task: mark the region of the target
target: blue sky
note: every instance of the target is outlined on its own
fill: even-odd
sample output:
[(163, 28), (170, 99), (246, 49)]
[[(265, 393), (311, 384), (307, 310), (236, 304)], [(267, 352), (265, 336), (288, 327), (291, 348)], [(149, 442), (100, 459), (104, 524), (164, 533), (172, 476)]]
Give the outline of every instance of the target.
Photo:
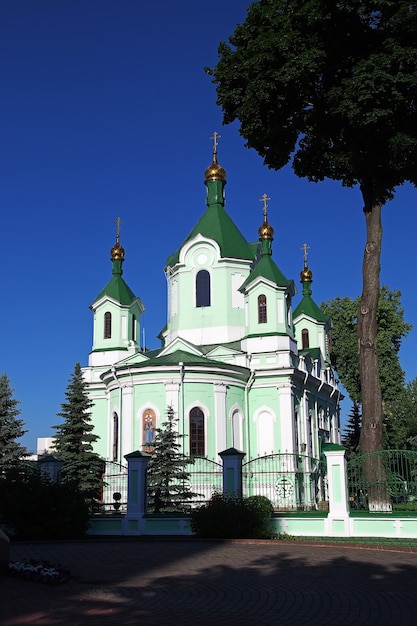
[[(232, 33), (237, 23), (245, 20), (246, 0), (212, 0), (209, 4), (194, 0), (153, 0), (0, 0), (0, 198), (3, 268), (0, 315), (0, 372), (6, 371), (21, 405), (23, 419), (29, 432), (20, 441), (34, 451), (37, 437), (50, 436), (75, 362), (86, 366), (92, 343), (92, 313), (88, 307), (112, 275), (109, 251), (115, 240), (115, 219), (122, 217), (121, 242), (125, 249), (124, 278), (147, 307), (143, 318), (148, 348), (160, 346), (156, 336), (166, 321), (166, 285), (163, 269), (167, 257), (177, 249), (205, 209), (204, 169), (210, 164), (213, 130), (220, 132), (218, 159), (227, 171), (227, 211), (248, 240), (255, 241), (262, 218), (261, 194), (267, 193), (270, 199), (268, 217), (275, 230), (274, 259), (285, 275), (298, 283), (303, 261), (302, 243), (309, 244), (309, 263), (314, 275), (313, 296), (317, 303), (339, 296), (355, 297), (361, 293), (361, 268), (365, 229), (360, 192), (330, 181), (315, 184), (296, 178), (288, 167), (277, 173), (265, 168), (258, 154), (245, 148), (236, 124), (223, 127), (214, 87), (202, 67), (216, 65), (218, 43)], [(416, 325), (402, 346), (401, 362), (409, 381), (417, 376), (417, 302), (414, 275), (417, 190), (405, 184), (383, 211), (384, 232), (381, 279), (385, 285), (401, 290), (406, 321)]]

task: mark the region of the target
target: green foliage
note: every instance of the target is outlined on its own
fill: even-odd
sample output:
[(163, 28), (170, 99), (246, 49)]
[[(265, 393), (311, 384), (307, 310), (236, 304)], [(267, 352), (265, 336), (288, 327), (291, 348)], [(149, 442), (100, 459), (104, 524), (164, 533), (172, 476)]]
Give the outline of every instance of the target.
[(13, 390), (10, 386), (10, 381), (4, 372), (0, 377), (0, 463), (12, 463), (17, 461), (27, 455), (27, 449), (15, 440), (23, 436), (26, 431), (23, 428), (24, 424), (23, 420), (17, 418), (21, 411), (18, 409), (19, 401), (13, 398)]
[(396, 398), (385, 405), (384, 417), (385, 429), (385, 447), (392, 449), (404, 449), (417, 450), (417, 378), (406, 384), (402, 391)]
[(78, 538), (84, 536), (87, 530), (89, 522), (89, 514), (88, 507), (80, 493), (69, 485), (62, 485), (50, 482), (47, 477), (42, 476), (35, 462), (12, 464), (0, 466), (0, 527), (4, 528), (9, 535), (18, 539), (30, 540), (43, 539), (63, 539)]
[(353, 402), (353, 406), (341, 438), (342, 445), (346, 447), (348, 451), (348, 456), (350, 457), (358, 452), (360, 439), (361, 425), (361, 418), (360, 409), (358, 403)]
[[(377, 317), (378, 328), (377, 335), (377, 345), (380, 381), (383, 401), (388, 402), (394, 399), (402, 391), (404, 383), (404, 374), (399, 361), (399, 353), (402, 339), (407, 336), (412, 326), (404, 321), (404, 311), (401, 305), (401, 292), (397, 290), (391, 290), (386, 286), (382, 286), (380, 290)], [(337, 297), (321, 304), (322, 311), (332, 319), (332, 348), (331, 359), (341, 381), (353, 402), (360, 403), (362, 398), (358, 356), (357, 317), (360, 304), (360, 298), (353, 299)]]
[(270, 501), (265, 496), (255, 496), (245, 499), (241, 499), (223, 496), (222, 494), (214, 494), (209, 502), (201, 507), (192, 511), (191, 518), (191, 526), (193, 534), (205, 538), (268, 538), (272, 536), (270, 524), (273, 507)]
[(249, 147), (255, 148), (270, 168), (280, 169), (291, 160), (295, 173), (314, 182), (328, 178), (341, 181), (346, 186), (360, 185), (365, 194), (365, 204), (384, 203), (391, 198), (395, 187), (407, 180), (417, 184), (417, 111), (415, 104), (417, 93), (417, 18), (415, 5), (405, 0), (346, 0), (339, 2), (284, 0), (260, 0), (249, 7), (245, 23), (237, 26), (228, 43), (221, 43), (219, 47), (219, 61), (214, 69), (209, 70), (217, 89), (218, 103), (223, 109), (224, 123), (240, 121), (240, 132)]
[(187, 465), (192, 464), (192, 459), (185, 457), (181, 451), (181, 441), (184, 437), (178, 433), (178, 421), (172, 407), (167, 408), (167, 419), (160, 428), (155, 429), (155, 437), (152, 443), (153, 450), (147, 473), (148, 481), (148, 510), (156, 513), (182, 511), (187, 508), (187, 503), (197, 495), (191, 491), (189, 483), (190, 476), (186, 469)]
[(77, 362), (65, 393), (67, 401), (61, 405), (61, 412), (57, 414), (64, 419), (63, 423), (54, 427), (57, 431), (54, 440), (54, 447), (58, 456), (63, 460), (63, 466), (60, 475), (60, 482), (69, 486), (79, 492), (91, 506), (94, 500), (100, 499), (103, 485), (102, 478), (104, 467), (103, 462), (97, 454), (93, 452), (93, 444), (99, 437), (92, 432), (94, 427), (91, 423), (91, 415), (90, 411), (92, 404), (87, 394), (87, 387), (82, 375), (81, 365)]

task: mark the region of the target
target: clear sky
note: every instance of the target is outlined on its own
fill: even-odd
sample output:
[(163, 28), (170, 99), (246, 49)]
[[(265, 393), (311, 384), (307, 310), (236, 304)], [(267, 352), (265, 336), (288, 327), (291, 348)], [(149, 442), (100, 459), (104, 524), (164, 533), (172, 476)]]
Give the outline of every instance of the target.
[[(246, 16), (247, 0), (152, 0), (0, 0), (0, 201), (3, 260), (0, 317), (0, 372), (6, 371), (21, 405), (23, 419), (29, 432), (19, 441), (35, 451), (37, 437), (50, 437), (75, 362), (86, 366), (93, 339), (91, 303), (111, 277), (110, 249), (115, 241), (115, 220), (122, 217), (121, 242), (125, 249), (124, 278), (147, 307), (143, 318), (148, 348), (160, 347), (156, 337), (166, 321), (166, 283), (163, 270), (167, 257), (178, 248), (205, 209), (204, 169), (211, 163), (212, 131), (220, 132), (218, 159), (227, 172), (227, 211), (248, 240), (254, 241), (263, 218), (260, 198), (265, 192), (270, 197), (268, 219), (275, 229), (274, 260), (286, 276), (298, 282), (303, 262), (302, 243), (309, 243), (309, 265), (313, 272), (313, 296), (317, 303), (339, 296), (355, 297), (361, 293), (361, 268), (365, 229), (360, 192), (331, 181), (315, 184), (296, 178), (288, 167), (278, 173), (268, 170), (256, 153), (245, 148), (236, 124), (223, 127), (214, 87), (202, 68), (216, 65), (218, 43), (228, 37)], [(407, 184), (383, 210), (384, 233), (381, 278), (384, 285), (401, 290), (406, 320), (416, 326), (402, 345), (401, 362), (409, 381), (417, 376), (417, 299), (415, 293), (416, 190)]]

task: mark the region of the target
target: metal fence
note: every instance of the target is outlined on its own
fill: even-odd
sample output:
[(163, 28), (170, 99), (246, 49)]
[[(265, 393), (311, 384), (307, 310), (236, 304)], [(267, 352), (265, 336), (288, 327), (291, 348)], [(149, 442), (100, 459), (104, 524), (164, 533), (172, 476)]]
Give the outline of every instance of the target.
[(383, 502), (394, 511), (417, 511), (417, 452), (406, 450), (382, 450), (355, 457), (347, 462), (347, 476), (350, 510), (372, 510), (372, 501)]
[(105, 461), (105, 470), (103, 476), (103, 486), (102, 501), (99, 508), (99, 513), (113, 513), (115, 512), (126, 513), (127, 507), (128, 481), (128, 466), (115, 462)]
[(189, 484), (192, 491), (199, 495), (193, 501), (192, 505), (202, 504), (208, 501), (214, 493), (220, 493), (223, 491), (222, 476), (222, 464), (210, 459), (206, 457), (192, 457), (189, 464), (186, 466), (186, 470), (189, 474)]
[(272, 503), (275, 510), (309, 510), (318, 508), (320, 500), (326, 500), (326, 482), (322, 464), (319, 459), (303, 455), (284, 453), (279, 453), (256, 458), (243, 464), (243, 486), (244, 496), (261, 495), (266, 496)]

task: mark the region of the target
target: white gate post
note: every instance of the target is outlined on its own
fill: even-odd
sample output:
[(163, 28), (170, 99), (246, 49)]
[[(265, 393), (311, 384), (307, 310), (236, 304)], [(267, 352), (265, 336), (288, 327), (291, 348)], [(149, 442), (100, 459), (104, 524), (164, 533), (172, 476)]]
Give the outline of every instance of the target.
[(329, 535), (336, 536), (350, 536), (348, 493), (346, 473), (346, 462), (345, 455), (346, 449), (342, 446), (338, 444), (323, 444), (323, 451), (326, 457), (329, 500), (329, 512), (327, 520), (327, 531)]
[(245, 455), (246, 454), (234, 448), (230, 448), (218, 454), (222, 458), (223, 470), (223, 495), (231, 497), (242, 498), (243, 493), (242, 486), (242, 461)]
[(142, 521), (143, 517), (146, 512), (147, 488), (147, 468), (151, 455), (139, 451), (135, 451), (124, 456), (128, 464), (128, 484), (127, 511), (123, 523), (125, 535), (133, 535), (142, 534)]

